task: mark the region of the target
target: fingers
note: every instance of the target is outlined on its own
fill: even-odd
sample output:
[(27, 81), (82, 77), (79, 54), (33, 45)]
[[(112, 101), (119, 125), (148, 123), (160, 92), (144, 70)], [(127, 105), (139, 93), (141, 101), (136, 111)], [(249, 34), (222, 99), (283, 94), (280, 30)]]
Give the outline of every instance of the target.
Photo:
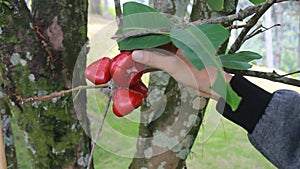
[(172, 57), (171, 55), (173, 54), (169, 53), (165, 55), (164, 54), (153, 51), (137, 50), (135, 50), (132, 54), (132, 59), (137, 62), (155, 68), (163, 70), (169, 72), (174, 66), (174, 64), (177, 65), (176, 63), (178, 58), (176, 57)]
[(155, 51), (137, 50), (132, 53), (132, 59), (137, 62), (148, 66), (162, 70), (168, 73), (175, 79), (179, 82), (193, 91), (198, 95), (208, 98), (218, 99), (220, 96), (211, 90), (211, 86), (215, 83), (217, 77), (218, 71), (215, 67), (208, 66), (204, 69), (200, 70), (196, 69), (187, 59), (179, 48), (176, 55), (160, 51), (158, 52), (156, 48)]

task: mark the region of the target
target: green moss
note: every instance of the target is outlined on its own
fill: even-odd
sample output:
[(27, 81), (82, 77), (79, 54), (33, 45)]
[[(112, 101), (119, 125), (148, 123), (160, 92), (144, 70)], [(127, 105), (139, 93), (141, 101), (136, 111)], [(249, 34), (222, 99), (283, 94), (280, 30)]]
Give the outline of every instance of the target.
[[(42, 20), (42, 25), (51, 25), (54, 15), (58, 15), (60, 11), (68, 16), (58, 16), (60, 25), (64, 26), (64, 45), (66, 45), (66, 51), (54, 53), (64, 58), (64, 63), (59, 59), (54, 63), (58, 65), (55, 70), (49, 70), (46, 64), (47, 54), (39, 41), (37, 41), (33, 31), (29, 24), (32, 18), (24, 2), (17, 1), (19, 6), (11, 11), (6, 11), (5, 15), (0, 13), (0, 24), (1, 30), (0, 39), (0, 43), (9, 46), (1, 51), (1, 55), (10, 56), (17, 51), (19, 55), (15, 64), (7, 69), (5, 65), (0, 64), (1, 71), (10, 71), (9, 76), (11, 83), (7, 85), (19, 96), (26, 98), (58, 92), (64, 89), (64, 80), (61, 74), (62, 70), (61, 65), (65, 64), (70, 68), (74, 65), (77, 56), (80, 50), (80, 46), (84, 44), (86, 39), (86, 30), (82, 18), (87, 13), (82, 13), (82, 5), (88, 5), (84, 2), (70, 1), (73, 7), (69, 8), (68, 2), (59, 1), (60, 4), (53, 4), (49, 1), (32, 1), (39, 13), (41, 18), (34, 18)], [(26, 131), (28, 138), (27, 146), (31, 156), (32, 168), (59, 168), (65, 168), (74, 162), (78, 153), (85, 154), (83, 150), (78, 150), (79, 146), (83, 147), (89, 142), (79, 142), (84, 138), (84, 133), (78, 121), (72, 117), (73, 107), (72, 99), (71, 95), (67, 95), (58, 99), (56, 103), (51, 100), (27, 103), (23, 105), (11, 106), (18, 124), (22, 130)], [(19, 31), (30, 32), (20, 40), (17, 36)], [(68, 72), (71, 77), (73, 69), (68, 69)], [(70, 22), (70, 17), (74, 17), (74, 21)], [(28, 58), (28, 51), (32, 57)], [(52, 8), (47, 8), (52, 5), (56, 6)], [(33, 74), (35, 78), (32, 78)]]

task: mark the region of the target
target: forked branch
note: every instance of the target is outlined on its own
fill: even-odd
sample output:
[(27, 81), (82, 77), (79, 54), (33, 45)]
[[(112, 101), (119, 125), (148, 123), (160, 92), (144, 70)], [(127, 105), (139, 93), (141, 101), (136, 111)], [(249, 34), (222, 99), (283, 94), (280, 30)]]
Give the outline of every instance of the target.
[(233, 53), (237, 51), (245, 41), (245, 37), (246, 37), (248, 33), (251, 29), (258, 21), (261, 17), (276, 1), (277, 0), (268, 0), (264, 3), (263, 3), (261, 7), (259, 7), (259, 9), (255, 14), (247, 23), (248, 26), (243, 29), (231, 47), (229, 51), (229, 53)]

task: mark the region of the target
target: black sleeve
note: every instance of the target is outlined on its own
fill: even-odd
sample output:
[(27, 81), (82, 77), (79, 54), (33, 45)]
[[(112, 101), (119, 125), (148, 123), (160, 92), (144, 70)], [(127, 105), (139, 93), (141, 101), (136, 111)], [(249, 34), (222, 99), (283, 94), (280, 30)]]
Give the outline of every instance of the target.
[(217, 104), (217, 111), (223, 115), (224, 117), (241, 126), (251, 134), (254, 128), (263, 114), (264, 114), (265, 110), (269, 103), (273, 95), (259, 87), (249, 81), (241, 75), (235, 75), (230, 82), (230, 84), (233, 89), (242, 99), (236, 111), (232, 111), (231, 107), (227, 104), (223, 98), (220, 98)]

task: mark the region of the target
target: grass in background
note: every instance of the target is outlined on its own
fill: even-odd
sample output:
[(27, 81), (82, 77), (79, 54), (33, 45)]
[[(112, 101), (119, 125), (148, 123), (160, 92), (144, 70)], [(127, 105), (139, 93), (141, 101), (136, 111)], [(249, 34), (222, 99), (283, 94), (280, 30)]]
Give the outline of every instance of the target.
[[(249, 142), (247, 138), (247, 133), (242, 129), (236, 125), (227, 120), (222, 118), (222, 122), (218, 124), (216, 129), (205, 143), (203, 143), (203, 135), (199, 134), (192, 149), (192, 152), (189, 156), (187, 160), (187, 167), (190, 169), (206, 169), (210, 168), (219, 169), (230, 169), (234, 168), (245, 169), (274, 169), (275, 167), (269, 162), (256, 150), (252, 146)], [(117, 168), (119, 169), (128, 168), (132, 160), (130, 157), (123, 157), (107, 151), (98, 146), (95, 152), (94, 163), (95, 161), (95, 168), (99, 169), (110, 168)], [(210, 119), (206, 119), (205, 123), (202, 127), (200, 131), (205, 133), (206, 128), (212, 127), (213, 128), (217, 126), (209, 126), (215, 124), (210, 124), (210, 120), (214, 120), (212, 116), (210, 116)], [(123, 129), (126, 122), (121, 120), (117, 123), (113, 124), (118, 129)], [(214, 111), (208, 112), (213, 115), (215, 118), (219, 118), (220, 115)], [(138, 126), (131, 126), (134, 128), (126, 128), (127, 131), (136, 131)], [(111, 139), (112, 142), (114, 138), (110, 138), (105, 135), (105, 139)], [(135, 143), (131, 145), (123, 145), (126, 146), (131, 146), (135, 147)], [(137, 116), (140, 114), (136, 113), (134, 114)], [(207, 134), (211, 134), (210, 132)]]
[[(192, 150), (192, 152), (189, 156), (187, 162), (188, 168), (195, 169), (205, 169), (209, 168), (220, 169), (230, 169), (234, 168), (245, 169), (271, 169), (275, 168), (272, 164), (265, 159), (250, 143), (248, 140), (246, 131), (230, 121), (222, 117), (218, 126), (217, 124), (217, 128), (214, 123), (209, 122), (215, 120), (212, 118), (218, 118), (219, 114), (215, 111), (211, 111), (206, 113), (206, 120), (201, 128)], [(212, 128), (216, 127), (216, 129), (212, 132), (206, 132), (207, 128)], [(208, 107), (215, 107), (215, 102), (211, 101)], [(207, 136), (201, 135), (207, 133)], [(209, 110), (215, 110), (213, 109), (206, 109)]]

